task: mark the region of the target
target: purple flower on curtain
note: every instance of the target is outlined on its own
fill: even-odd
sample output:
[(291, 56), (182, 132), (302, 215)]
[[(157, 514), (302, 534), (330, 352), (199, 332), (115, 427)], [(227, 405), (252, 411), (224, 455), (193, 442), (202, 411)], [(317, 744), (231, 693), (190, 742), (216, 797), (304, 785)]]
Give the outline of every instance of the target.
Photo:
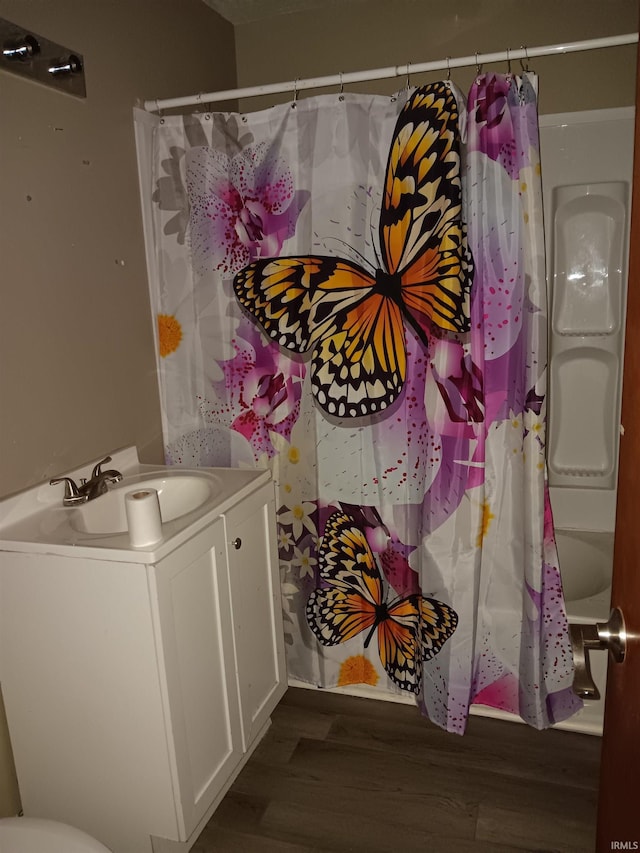
[(456, 341), (436, 341), (433, 347), (429, 370), (427, 374), (425, 392), (425, 401), (431, 424), (440, 435), (458, 436), (471, 439), (476, 436), (476, 430), (473, 425), (480, 423), (484, 420), (482, 378), (481, 370), (472, 362), (471, 355), (465, 352), (462, 344)]
[(223, 378), (212, 383), (213, 399), (202, 398), (201, 407), (203, 420), (209, 424), (221, 424), (243, 437), (251, 448), (256, 459), (265, 454), (270, 458), (278, 452), (271, 438), (275, 433), (288, 441), (299, 413), (299, 407), (305, 370), (304, 364), (283, 354), (276, 348), (266, 343), (246, 319), (240, 319), (235, 337), (229, 342), (234, 352), (233, 357), (219, 362)]
[(269, 364), (263, 363), (253, 368), (245, 378), (239, 400), (245, 410), (232, 422), (232, 428), (250, 440), (257, 430), (276, 431), (278, 426), (293, 413), (300, 398), (301, 384), (296, 380), (301, 377), (291, 375), (290, 371), (273, 362)]
[(408, 556), (415, 548), (404, 545), (398, 538), (394, 537), (388, 541), (386, 548), (380, 554), (380, 562), (387, 580), (399, 596), (407, 596), (421, 593), (417, 572), (409, 565)]
[(305, 369), (302, 363), (286, 357), (272, 346), (264, 346), (258, 338), (253, 345), (243, 339), (237, 339), (236, 344), (240, 349), (236, 358), (224, 364), (225, 383), (234, 401), (233, 410), (241, 410), (229, 426), (249, 441), (257, 455), (266, 452), (271, 456), (275, 452), (268, 434), (275, 432), (288, 438), (297, 415)]
[(200, 272), (218, 270), (224, 275), (232, 275), (258, 258), (278, 256), (285, 240), (294, 235), (299, 214), (311, 195), (307, 190), (295, 190), (291, 173), (285, 161), (275, 156), (266, 144), (247, 147), (231, 157), (221, 151), (206, 147), (195, 147), (186, 154), (186, 182), (191, 211), (190, 226), (191, 246), (196, 266)]
[(508, 101), (518, 97), (513, 78), (493, 73), (489, 73), (477, 78), (472, 87), (469, 96), (469, 116), (475, 127), (471, 128), (468, 141), (469, 149), (479, 151), (500, 164), (512, 178), (517, 179), (522, 163), (522, 157), (526, 157), (527, 152), (518, 152), (515, 145), (511, 111), (508, 106)]

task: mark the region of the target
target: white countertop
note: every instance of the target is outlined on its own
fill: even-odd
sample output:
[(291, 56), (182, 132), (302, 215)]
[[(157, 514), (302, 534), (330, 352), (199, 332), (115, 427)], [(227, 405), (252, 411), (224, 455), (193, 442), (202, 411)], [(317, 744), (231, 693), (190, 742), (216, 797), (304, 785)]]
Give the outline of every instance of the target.
[[(162, 524), (163, 537), (159, 542), (144, 548), (131, 547), (128, 531), (106, 535), (82, 532), (72, 525), (73, 515), (77, 508), (62, 506), (63, 485), (52, 487), (48, 482), (34, 486), (0, 501), (0, 551), (63, 555), (73, 558), (114, 560), (119, 562), (156, 563), (184, 542), (205, 528), (238, 501), (271, 479), (269, 470), (229, 468), (209, 468), (189, 469), (176, 466), (160, 466), (139, 464), (136, 448), (127, 448), (111, 453), (112, 459), (109, 465), (124, 474), (121, 486), (131, 482), (132, 488), (146, 478), (179, 476), (188, 473), (207, 475), (212, 485), (211, 497), (193, 511)], [(90, 465), (67, 474), (75, 480), (87, 475)]]

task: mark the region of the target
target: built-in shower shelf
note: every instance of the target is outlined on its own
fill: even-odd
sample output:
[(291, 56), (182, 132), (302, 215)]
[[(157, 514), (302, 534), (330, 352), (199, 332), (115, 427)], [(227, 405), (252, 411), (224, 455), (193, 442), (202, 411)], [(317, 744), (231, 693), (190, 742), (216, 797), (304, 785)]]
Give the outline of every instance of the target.
[(625, 181), (555, 186), (552, 197), (553, 249), (551, 274), (552, 304), (550, 382), (549, 485), (592, 489), (614, 489), (615, 485), (618, 446), (621, 367), (626, 289), (626, 251), (628, 224), (628, 186)]
[(624, 181), (560, 186), (554, 189), (554, 265), (553, 331), (561, 335), (593, 335), (616, 334), (622, 326), (623, 258), (626, 236), (627, 185)]

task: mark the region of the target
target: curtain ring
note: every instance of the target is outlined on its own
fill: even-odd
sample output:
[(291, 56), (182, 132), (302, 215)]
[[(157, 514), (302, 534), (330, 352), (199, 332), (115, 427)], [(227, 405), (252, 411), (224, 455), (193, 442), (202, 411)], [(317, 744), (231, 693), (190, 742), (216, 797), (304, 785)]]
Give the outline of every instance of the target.
[(408, 91), (410, 87), (410, 62), (407, 62), (407, 78), (406, 87)]
[(294, 83), (293, 100), (292, 105), (291, 103), (291, 108), (294, 109), (297, 107), (298, 93), (298, 86), (299, 78), (296, 78)]
[(510, 75), (512, 74), (511, 62), (510, 53), (510, 49), (508, 46), (506, 50), (507, 58), (507, 74)]
[(520, 61), (521, 67), (523, 72), (528, 73), (530, 72), (529, 65), (529, 60), (528, 53), (526, 45), (521, 45), (521, 49), (524, 50), (525, 54), (526, 62), (526, 67), (521, 58)]
[(339, 100), (340, 101), (344, 101), (344, 94), (343, 73), (339, 72), (340, 81)]
[(450, 81), (451, 77), (450, 56), (446, 56), (447, 70), (447, 81)]
[(478, 52), (475, 52), (476, 70), (476, 74), (480, 76), (482, 69), (482, 67), (478, 60)]

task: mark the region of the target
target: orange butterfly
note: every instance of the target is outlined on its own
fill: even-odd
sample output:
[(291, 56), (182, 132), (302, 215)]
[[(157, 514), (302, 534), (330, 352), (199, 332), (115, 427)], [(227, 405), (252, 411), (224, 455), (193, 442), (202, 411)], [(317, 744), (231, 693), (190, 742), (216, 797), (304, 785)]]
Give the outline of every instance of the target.
[(469, 329), (469, 293), (474, 270), (461, 217), (461, 193), (457, 103), (447, 83), (434, 83), (416, 90), (402, 109), (395, 128), (387, 165), (379, 227), (381, 260), (373, 273), (348, 259), (326, 256), (284, 257), (255, 261), (234, 277), (234, 291), (239, 302), (275, 341), (285, 348), (300, 354), (311, 350), (311, 386), (319, 406), (330, 415), (349, 418), (376, 414), (391, 405), (402, 391), (407, 371), (404, 320), (427, 348), (428, 335), (465, 332)]
[(307, 622), (322, 645), (333, 646), (351, 639), (363, 631), (369, 631), (363, 644), (366, 648), (377, 629), (379, 659), (390, 678), (402, 689), (415, 693), (419, 693), (422, 674), (421, 662), (435, 656), (456, 629), (458, 618), (454, 610), (446, 604), (416, 593), (387, 602), (381, 575), (364, 533), (345, 512), (335, 512), (327, 521), (319, 554), (320, 576), (326, 585), (313, 591), (307, 602), (306, 610)]

